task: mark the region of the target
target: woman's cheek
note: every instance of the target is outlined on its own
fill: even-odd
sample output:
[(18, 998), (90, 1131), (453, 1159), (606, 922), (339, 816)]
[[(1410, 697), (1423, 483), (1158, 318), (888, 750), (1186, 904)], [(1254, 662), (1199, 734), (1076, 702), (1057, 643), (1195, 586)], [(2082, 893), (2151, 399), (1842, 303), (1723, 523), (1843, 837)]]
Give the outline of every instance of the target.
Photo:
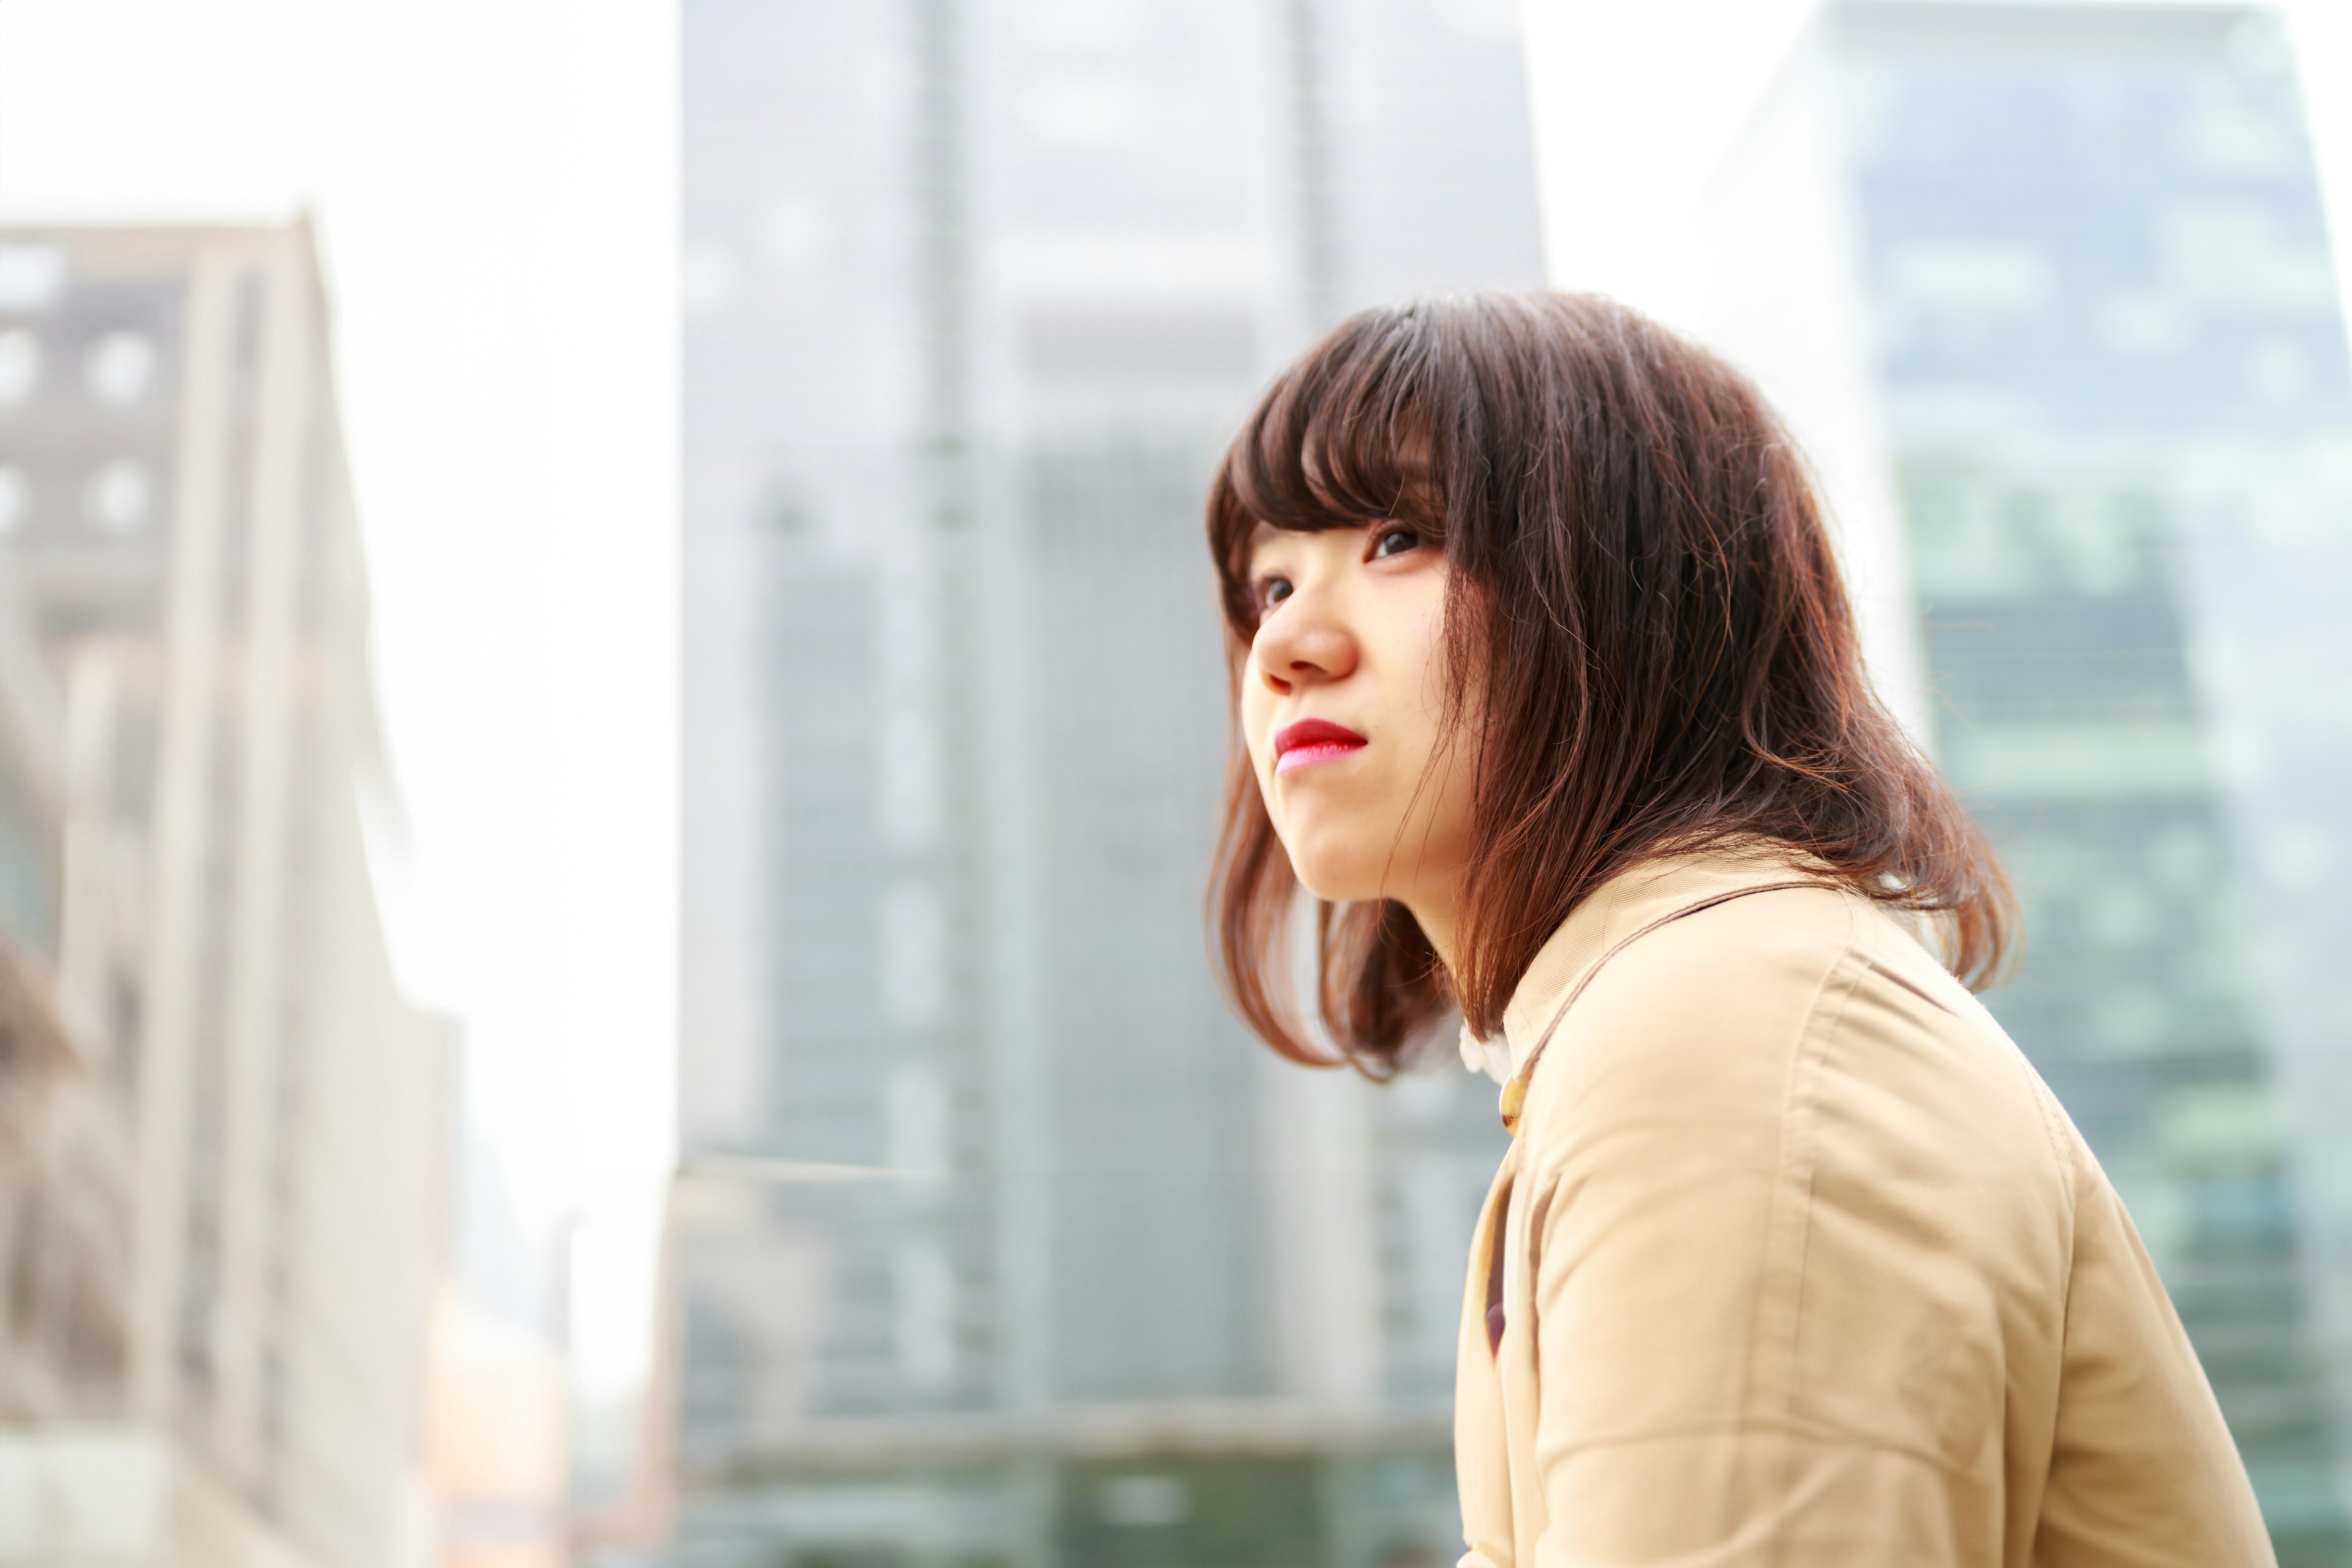
[(1244, 683), (1239, 716), (1242, 741), (1248, 754), (1253, 771), (1258, 778), (1263, 791), (1270, 782), (1266, 762), (1268, 717), (1265, 701), (1259, 691), (1262, 680), (1255, 662), (1244, 665), (1243, 673)]

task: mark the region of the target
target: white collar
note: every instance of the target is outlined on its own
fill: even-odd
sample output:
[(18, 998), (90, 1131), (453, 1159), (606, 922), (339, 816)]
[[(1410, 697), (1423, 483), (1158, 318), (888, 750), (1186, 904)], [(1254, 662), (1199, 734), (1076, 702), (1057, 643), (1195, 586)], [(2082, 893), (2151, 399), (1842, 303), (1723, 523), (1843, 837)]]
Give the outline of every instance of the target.
[(1465, 1026), (1460, 1032), (1459, 1048), (1465, 1067), (1473, 1072), (1484, 1071), (1498, 1084), (1507, 1083), (1514, 1070), (1510, 1048), (1504, 1038), (1479, 1039)]

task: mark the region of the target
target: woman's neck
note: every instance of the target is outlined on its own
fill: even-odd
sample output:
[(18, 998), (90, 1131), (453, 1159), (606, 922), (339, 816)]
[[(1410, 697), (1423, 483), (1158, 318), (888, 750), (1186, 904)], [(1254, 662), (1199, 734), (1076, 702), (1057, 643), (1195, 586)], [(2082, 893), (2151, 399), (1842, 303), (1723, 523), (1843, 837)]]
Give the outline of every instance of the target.
[(1449, 978), (1458, 973), (1455, 947), (1458, 910), (1457, 900), (1446, 899), (1402, 900), (1432, 946)]

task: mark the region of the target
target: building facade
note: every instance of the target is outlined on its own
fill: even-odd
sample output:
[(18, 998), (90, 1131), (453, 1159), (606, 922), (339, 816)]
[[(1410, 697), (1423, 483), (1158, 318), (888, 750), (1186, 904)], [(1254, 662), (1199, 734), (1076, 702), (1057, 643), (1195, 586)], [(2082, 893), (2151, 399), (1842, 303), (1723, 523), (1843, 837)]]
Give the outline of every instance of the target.
[(2340, 963), (2346, 920), (2321, 890), (2344, 839), (2336, 785), (2352, 731), (2337, 699), (2352, 641), (2313, 592), (2352, 566), (2352, 378), (2292, 49), (2277, 16), (2256, 7), (1847, 3), (1825, 7), (1733, 153), (1712, 201), (1718, 238), (1748, 241), (1719, 293), (1716, 337), (1845, 447), (1834, 467), (1880, 469), (1885, 506), (1847, 509), (1864, 551), (1906, 585), (1917, 690), (1895, 692), (2004, 856), (2024, 904), (2026, 946), (2015, 978), (1986, 998), (2078, 1122), (2139, 1224), (2212, 1381), (2286, 1563), (2347, 1563), (2347, 1167), (2336, 1126), (2352, 1068)]
[(2352, 1562), (2324, 1339), (2323, 1194), (2296, 1185), (2290, 1061), (2263, 1006), (2274, 985), (2246, 910), (2275, 874), (2277, 822), (2242, 786), (2274, 787), (2235, 729), (2245, 682), (2231, 648), (2277, 608), (2200, 593), (2204, 574), (2256, 560), (2283, 508), (2338, 531), (2352, 517), (2337, 471), (2352, 448), (2352, 384), (2316, 185), (2280, 24), (2257, 11), (1908, 15), (1885, 8), (1842, 13), (1865, 273), (1878, 304), (1878, 350), (1932, 677), (1946, 706), (1938, 728), (1943, 765), (2002, 844), (2023, 896), (2032, 947), (1995, 1009), (2043, 1071), (2126, 1196), (2216, 1386), (2285, 1558)]
[(686, 900), (680, 1181), (671, 1208), (669, 1322), (678, 1563), (1405, 1562), (1454, 1540), (1447, 1424), (1462, 1247), (1501, 1143), (1489, 1093), (1450, 1065), (1385, 1089), (1279, 1067), (1229, 1018), (1209, 978), (1200, 901), (1229, 738), (1219, 624), (1199, 522), (1209, 468), (1269, 374), (1346, 309), (1423, 289), (1534, 285), (1541, 276), (1513, 8), (1401, 0), (822, 6), (695, 0), (685, 18)]
[[(45, 1289), (16, 1296), (21, 1306), (0, 1320), (0, 1408), (50, 1410), (70, 1407), (91, 1379), (102, 1378), (117, 1289), (108, 1289), (107, 1271), (121, 1262), (121, 1249), (89, 1236), (61, 1247), (56, 1264), (32, 1261), (56, 1243), (37, 1224), (30, 1194), (47, 1163), (52, 1117), (85, 1061), (56, 1016), (51, 984), (57, 954), (57, 910), (62, 827), (62, 725), (57, 689), (33, 642), (29, 616), (14, 573), (0, 565), (0, 1255), (12, 1259), (16, 1278), (29, 1286), (37, 1271)], [(61, 1284), (58, 1274), (80, 1276)]]
[(37, 1164), (14, 1192), (13, 1327), (61, 1344), (66, 1374), (43, 1388), (13, 1387), (5, 1458), (22, 1495), (53, 1500), (39, 1520), (0, 1533), (0, 1560), (392, 1564), (415, 1537), (424, 1326), (438, 1239), (442, 1039), (396, 991), (378, 920), (362, 826), (362, 796), (384, 790), (367, 664), (365, 574), (344, 471), (320, 276), (309, 230), (283, 228), (17, 231), (0, 235), (0, 552), (16, 600), (6, 635), (26, 642), (56, 691), (59, 746), (51, 994), (80, 1059), (47, 1117)]

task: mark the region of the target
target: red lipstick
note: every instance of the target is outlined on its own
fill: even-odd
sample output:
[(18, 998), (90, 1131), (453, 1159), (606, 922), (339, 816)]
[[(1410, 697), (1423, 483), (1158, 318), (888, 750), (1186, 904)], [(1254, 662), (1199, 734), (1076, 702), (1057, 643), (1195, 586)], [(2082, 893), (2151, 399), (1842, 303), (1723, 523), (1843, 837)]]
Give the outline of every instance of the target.
[(1323, 720), (1308, 718), (1295, 721), (1277, 731), (1274, 739), (1277, 774), (1351, 754), (1368, 743), (1367, 738), (1342, 726)]

